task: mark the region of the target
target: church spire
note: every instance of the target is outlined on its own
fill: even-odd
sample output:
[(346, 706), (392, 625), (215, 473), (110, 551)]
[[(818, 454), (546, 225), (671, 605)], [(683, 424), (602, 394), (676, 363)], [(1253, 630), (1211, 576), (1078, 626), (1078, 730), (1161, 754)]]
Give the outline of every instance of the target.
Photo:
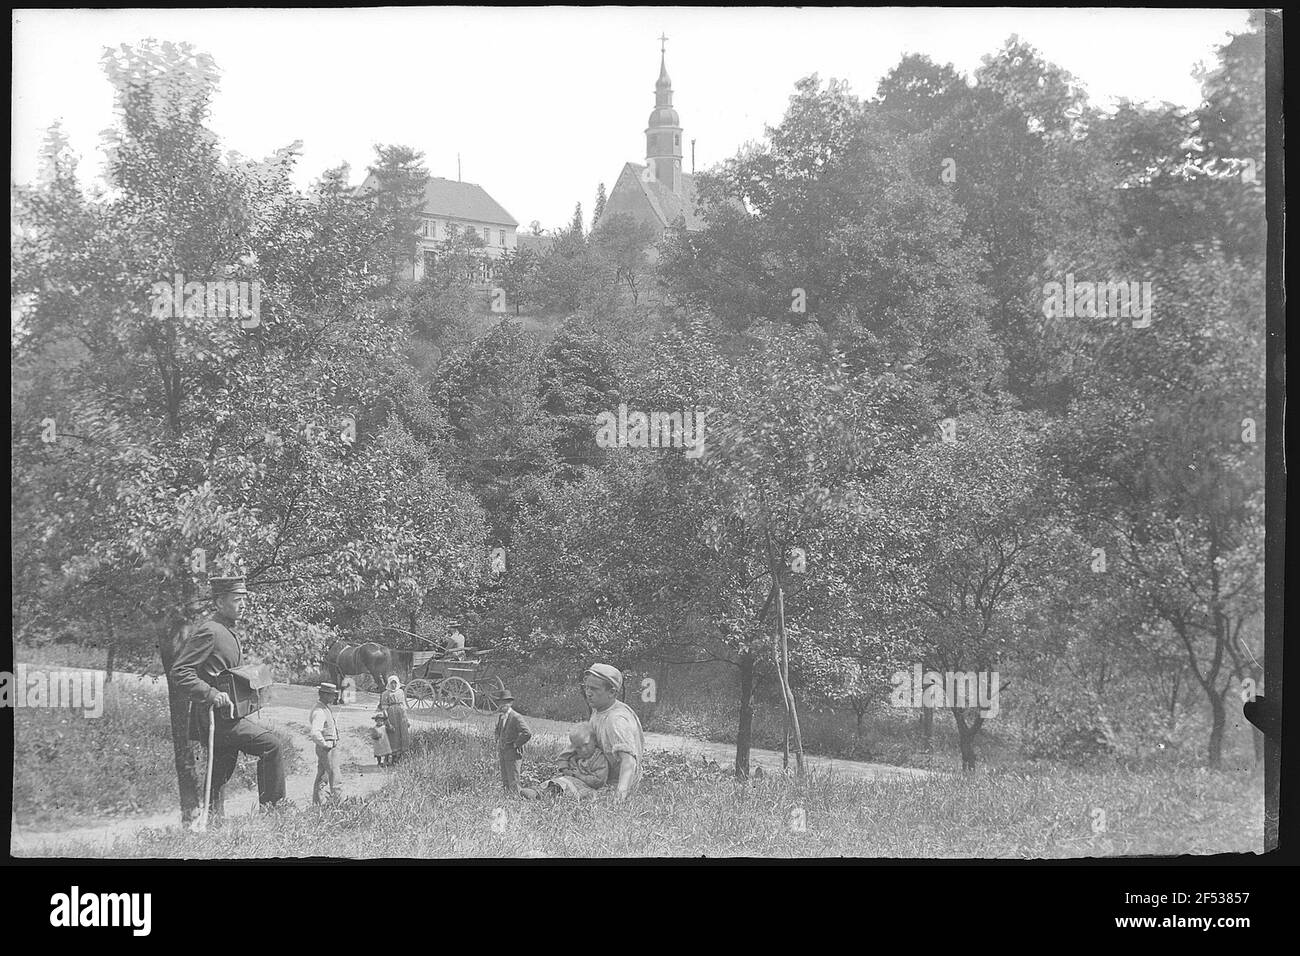
[(655, 87), (655, 108), (651, 113), (646, 131), (647, 145), (647, 166), (653, 178), (675, 193), (681, 194), (682, 130), (677, 112), (673, 109), (671, 81), (666, 70), (666, 36), (661, 35), (661, 69)]
[[(665, 49), (667, 37), (661, 34), (661, 67), (659, 77), (656, 83), (656, 106), (664, 105), (671, 106), (671, 81), (666, 69), (666, 54)], [(660, 91), (667, 91), (667, 104), (660, 102)]]

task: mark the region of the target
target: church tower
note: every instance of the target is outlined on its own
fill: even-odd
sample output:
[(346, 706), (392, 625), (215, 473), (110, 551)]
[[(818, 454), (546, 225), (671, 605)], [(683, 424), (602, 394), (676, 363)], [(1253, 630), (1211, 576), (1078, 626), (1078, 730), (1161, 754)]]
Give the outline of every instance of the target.
[(646, 156), (647, 174), (679, 196), (682, 192), (682, 130), (677, 112), (673, 109), (671, 81), (666, 70), (664, 46), (667, 38), (661, 35), (661, 70), (655, 86), (655, 108), (650, 115), (646, 132)]

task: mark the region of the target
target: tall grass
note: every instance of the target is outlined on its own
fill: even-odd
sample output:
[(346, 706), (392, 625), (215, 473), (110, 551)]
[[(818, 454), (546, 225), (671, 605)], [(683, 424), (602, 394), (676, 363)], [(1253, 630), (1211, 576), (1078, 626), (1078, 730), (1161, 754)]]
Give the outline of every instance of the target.
[[(98, 818), (178, 810), (178, 797), (167, 696), (126, 681), (106, 684), (103, 715), (92, 720), (71, 709), (20, 708), (15, 710), (14, 783), (13, 818), (19, 825), (31, 828), (70, 826)], [(228, 793), (256, 787), (256, 761), (241, 756)], [(276, 729), (286, 752), (286, 773), (293, 773), (301, 764), (302, 756), (286, 734)]]
[[(416, 733), (414, 756), (394, 769), (389, 785), (367, 799), (346, 799), (334, 808), (305, 807), (274, 815), (234, 818), (207, 835), (151, 830), (108, 851), (64, 846), (58, 853), (140, 857), (223, 857), (338, 856), (373, 858), (482, 857), (821, 857), (825, 856), (1050, 858), (1118, 854), (1170, 854), (1256, 851), (1262, 848), (1262, 785), (1258, 777), (1191, 769), (1149, 774), (1056, 770), (1035, 775), (1006, 772), (942, 775), (915, 781), (869, 782), (814, 775), (802, 782), (780, 774), (741, 784), (725, 773), (671, 754), (649, 753), (645, 783), (633, 799), (620, 805), (606, 794), (596, 802), (535, 803), (506, 797), (500, 788), (491, 740), (447, 727)], [(539, 779), (559, 744), (530, 745), (524, 776)], [(1098, 809), (1105, 810), (1105, 832), (1094, 832)]]

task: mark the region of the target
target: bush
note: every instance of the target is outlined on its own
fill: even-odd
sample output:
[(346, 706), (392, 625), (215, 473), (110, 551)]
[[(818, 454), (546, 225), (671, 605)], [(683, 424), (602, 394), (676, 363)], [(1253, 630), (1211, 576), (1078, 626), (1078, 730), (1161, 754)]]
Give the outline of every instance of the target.
[(1048, 758), (1079, 762), (1115, 754), (1117, 750), (1116, 735), (1095, 694), (1076, 685), (1067, 685), (1050, 691), (1040, 690), (1036, 694), (1022, 733), (1022, 751), (1031, 758)]
[(72, 710), (29, 708), (15, 709), (14, 790), (14, 819), (26, 826), (40, 826), (57, 821), (61, 826), (84, 817), (157, 812), (176, 805), (177, 795), (171, 733), (165, 696), (115, 682), (105, 686), (104, 714), (91, 720)]
[[(72, 710), (27, 708), (15, 709), (14, 819), (26, 827), (37, 828), (56, 823), (61, 826), (96, 818), (179, 810), (171, 731), (165, 693), (130, 683), (112, 682), (105, 686), (104, 710), (101, 718), (87, 718)], [(256, 760), (241, 755), (227, 792), (256, 788)], [(286, 774), (297, 772), (302, 764), (302, 753), (285, 730), (273, 728), (284, 749)]]

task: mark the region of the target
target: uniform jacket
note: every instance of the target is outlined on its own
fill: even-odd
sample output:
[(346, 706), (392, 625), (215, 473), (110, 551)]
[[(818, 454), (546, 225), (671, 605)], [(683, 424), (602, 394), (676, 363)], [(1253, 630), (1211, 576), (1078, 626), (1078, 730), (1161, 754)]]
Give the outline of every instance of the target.
[[(215, 700), (218, 692), (212, 685), (218, 674), (230, 668), (239, 666), (242, 660), (242, 647), (234, 631), (235, 621), (218, 612), (211, 618), (192, 630), (175, 655), (171, 669), (171, 680), (191, 702), (189, 725), (191, 735), (200, 740), (206, 739), (208, 708)], [(218, 726), (223, 726), (222, 715), (218, 715)]]
[(523, 717), (511, 708), (499, 717), (494, 733), (497, 743), (499, 752), (518, 751), (533, 736)]
[(174, 658), (171, 677), (193, 703), (212, 704), (218, 692), (212, 685), (217, 675), (226, 670), (240, 665), (242, 658), (242, 647), (234, 631), (235, 621), (218, 613), (191, 631)]

